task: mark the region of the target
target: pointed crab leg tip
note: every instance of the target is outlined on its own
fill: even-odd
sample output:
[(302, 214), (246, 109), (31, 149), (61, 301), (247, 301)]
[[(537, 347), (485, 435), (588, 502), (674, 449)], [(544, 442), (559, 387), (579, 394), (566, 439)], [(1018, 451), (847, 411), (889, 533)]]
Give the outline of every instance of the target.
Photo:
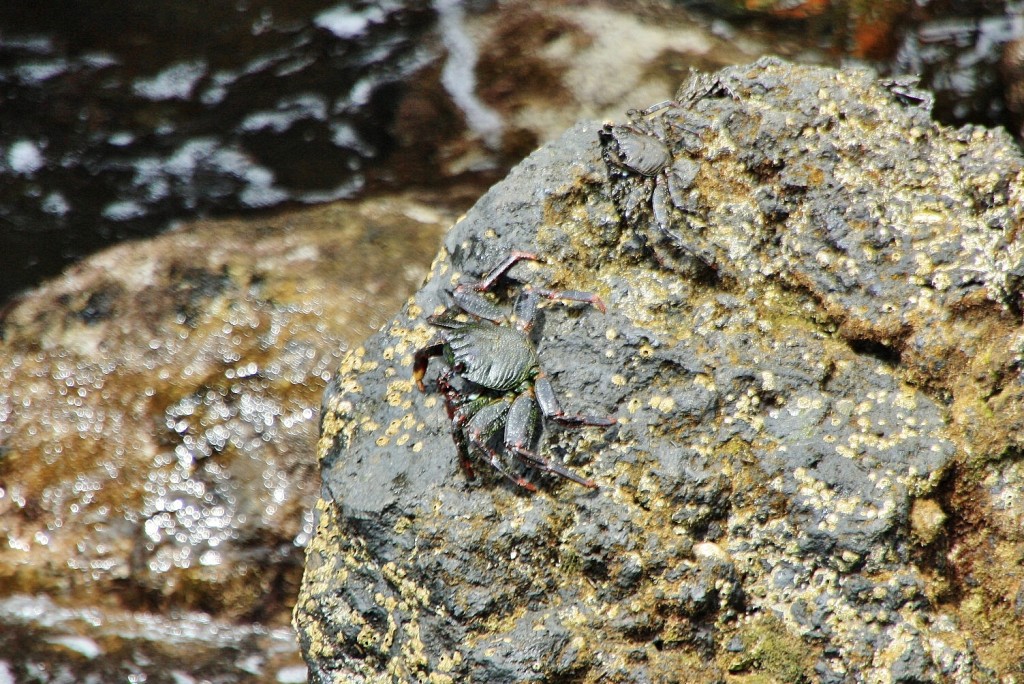
[(535, 253), (522, 250), (516, 250), (510, 253), (510, 258), (526, 259), (531, 260), (542, 262), (545, 260), (540, 256)]
[(606, 306), (600, 298), (595, 296), (593, 304), (603, 315), (607, 311)]

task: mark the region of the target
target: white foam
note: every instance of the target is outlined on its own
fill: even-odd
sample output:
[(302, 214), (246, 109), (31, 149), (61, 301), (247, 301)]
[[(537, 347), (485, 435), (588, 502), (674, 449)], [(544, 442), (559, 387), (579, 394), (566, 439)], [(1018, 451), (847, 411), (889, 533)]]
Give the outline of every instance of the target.
[(370, 6), (361, 11), (354, 12), (350, 6), (340, 5), (318, 14), (313, 21), (316, 25), (329, 31), (340, 38), (348, 39), (357, 37), (363, 33), (370, 24), (380, 22), (387, 16), (380, 6)]
[(475, 68), (477, 59), (476, 46), (464, 30), (464, 13), (460, 0), (435, 0), (435, 9), (438, 13), (442, 39), (449, 53), (441, 74), (441, 81), (457, 106), (462, 110), (469, 128), (479, 135), (488, 147), (495, 150), (500, 146), (503, 126), (502, 118), (476, 96)]
[(108, 220), (121, 221), (137, 218), (144, 216), (146, 212), (145, 208), (137, 202), (128, 200), (111, 203), (102, 210), (102, 216)]
[(298, 665), (281, 668), (276, 675), (276, 681), (282, 684), (304, 684), (307, 680), (307, 668), (303, 665)]
[(133, 85), (134, 92), (141, 97), (156, 101), (175, 99), (188, 99), (199, 80), (206, 74), (207, 64), (203, 59), (189, 62), (181, 62), (165, 69), (151, 78), (137, 80)]
[(39, 147), (33, 141), (22, 139), (12, 144), (8, 151), (7, 158), (8, 164), (15, 173), (26, 175), (32, 175), (46, 164)]
[(100, 646), (92, 639), (86, 637), (71, 635), (51, 637), (46, 640), (50, 643), (60, 645), (79, 653), (89, 659), (93, 659), (102, 653)]

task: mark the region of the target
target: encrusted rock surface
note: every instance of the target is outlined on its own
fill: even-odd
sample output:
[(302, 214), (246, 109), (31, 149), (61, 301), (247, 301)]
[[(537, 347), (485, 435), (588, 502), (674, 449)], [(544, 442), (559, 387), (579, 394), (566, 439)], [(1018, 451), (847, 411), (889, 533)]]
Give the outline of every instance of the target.
[[(920, 92), (878, 83), (868, 71), (833, 71), (766, 60), (683, 85), (679, 104), (654, 115), (687, 182), (664, 233), (628, 174), (616, 173), (603, 160), (598, 123), (582, 123), (523, 162), (452, 229), (425, 285), (383, 331), (347, 355), (324, 397), (319, 454), (324, 484), (295, 620), (313, 681), (434, 681), (657, 682), (672, 681), (973, 682), (1020, 673), (1023, 518), (1020, 493), (1022, 406), (1020, 314), (1022, 159), (1005, 132), (933, 125)], [(595, 292), (609, 305), (606, 315), (586, 307), (547, 308), (535, 333), (541, 361), (568, 411), (618, 416), (616, 427), (567, 430), (545, 424), (537, 448), (600, 484), (596, 491), (525, 469), (542, 491), (530, 496), (479, 462), (475, 480), (460, 469), (443, 402), (431, 388), (420, 395), (411, 382), (412, 353), (433, 337), (425, 317), (446, 303), (445, 289), (486, 272), (513, 248), (539, 251), (548, 263), (516, 265), (513, 280)]]

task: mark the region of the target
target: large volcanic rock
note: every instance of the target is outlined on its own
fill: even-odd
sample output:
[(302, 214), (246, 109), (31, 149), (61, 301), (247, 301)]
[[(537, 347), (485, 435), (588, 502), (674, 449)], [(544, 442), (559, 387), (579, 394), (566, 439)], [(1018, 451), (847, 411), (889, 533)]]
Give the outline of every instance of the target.
[[(425, 285), (384, 330), (347, 356), (324, 398), (319, 456), (324, 484), (295, 619), (313, 682), (348, 681), (355, 671), (375, 681), (723, 681), (727, 675), (761, 681), (975, 681), (1020, 671), (1024, 530), (1020, 311), (1022, 158), (1005, 132), (933, 125), (926, 95), (903, 83), (880, 83), (867, 71), (833, 71), (766, 60), (684, 83), (677, 102), (636, 127), (661, 131), (674, 157), (674, 201), (661, 222), (648, 199), (658, 185), (614, 164), (616, 129), (583, 122), (524, 161), (452, 229)], [(594, 291), (609, 305), (606, 315), (587, 307), (549, 307), (534, 333), (543, 365), (568, 411), (616, 415), (616, 427), (567, 430), (545, 424), (537, 448), (599, 484), (597, 491), (508, 462), (541, 489), (530, 495), (477, 460), (473, 480), (460, 467), (444, 406), (431, 384), (441, 361), (432, 362), (425, 395), (411, 383), (413, 352), (434, 336), (425, 316), (447, 303), (446, 289), (484, 273), (514, 248), (538, 251), (548, 262), (516, 265), (500, 304), (516, 292), (516, 279), (545, 287)]]

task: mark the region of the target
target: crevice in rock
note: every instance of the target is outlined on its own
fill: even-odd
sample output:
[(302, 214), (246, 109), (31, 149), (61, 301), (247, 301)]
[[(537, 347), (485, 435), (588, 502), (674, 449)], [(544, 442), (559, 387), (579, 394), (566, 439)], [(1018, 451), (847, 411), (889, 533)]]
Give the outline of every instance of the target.
[(874, 340), (861, 338), (847, 340), (850, 347), (856, 354), (870, 356), (875, 358), (890, 366), (895, 367), (900, 365), (901, 357), (901, 351), (893, 345), (887, 344)]

